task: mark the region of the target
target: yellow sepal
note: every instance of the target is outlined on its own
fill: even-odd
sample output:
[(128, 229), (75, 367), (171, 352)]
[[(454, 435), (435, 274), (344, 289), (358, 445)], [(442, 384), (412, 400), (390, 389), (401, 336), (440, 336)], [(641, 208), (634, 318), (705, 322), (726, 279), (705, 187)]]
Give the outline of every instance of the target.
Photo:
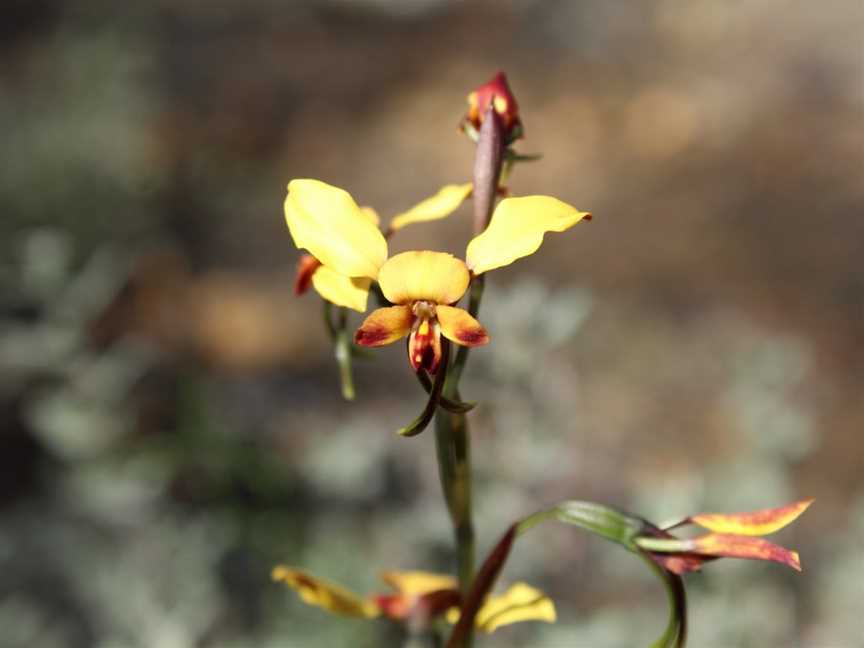
[(444, 186), (434, 195), (422, 201), (408, 210), (399, 214), (393, 218), (390, 224), (390, 230), (395, 232), (407, 225), (420, 222), (432, 221), (445, 218), (455, 211), (472, 192), (472, 183), (458, 185), (452, 184)]
[(319, 266), (312, 276), (312, 284), (316, 291), (325, 299), (338, 306), (346, 307), (361, 312), (365, 312), (367, 303), (371, 280), (367, 278), (350, 278), (340, 274), (326, 266)]
[(459, 585), (457, 580), (451, 576), (421, 571), (389, 571), (381, 574), (381, 579), (400, 593), (410, 595), (421, 595), (441, 590), (458, 589)]
[(564, 232), (588, 215), (557, 199), (546, 196), (528, 196), (516, 198), (508, 198), (499, 203), (486, 230), (469, 243), (466, 253), (466, 263), (475, 275), (508, 265), (520, 258), (533, 254), (541, 246), (545, 232)]
[(380, 231), (346, 191), (317, 180), (307, 179), (295, 179), (290, 182), (284, 206), (286, 221), (296, 246), (307, 250), (324, 265), (345, 276), (376, 278), (379, 269), (387, 257), (387, 243)]
[(320, 607), (337, 615), (367, 618), (373, 618), (379, 616), (380, 610), (374, 602), (366, 600), (341, 586), (315, 577), (301, 570), (285, 566), (280, 564), (272, 570), (271, 576), (274, 581), (283, 583), (295, 590), (303, 601), (310, 605)]
[[(552, 623), (556, 621), (556, 611), (553, 601), (539, 590), (525, 583), (515, 583), (502, 595), (490, 596), (479, 610), (475, 620), (476, 627), (486, 633), (490, 633), (502, 626), (524, 621), (542, 621)], [(447, 620), (451, 623), (456, 623), (459, 618), (459, 611), (456, 607), (447, 611)]]

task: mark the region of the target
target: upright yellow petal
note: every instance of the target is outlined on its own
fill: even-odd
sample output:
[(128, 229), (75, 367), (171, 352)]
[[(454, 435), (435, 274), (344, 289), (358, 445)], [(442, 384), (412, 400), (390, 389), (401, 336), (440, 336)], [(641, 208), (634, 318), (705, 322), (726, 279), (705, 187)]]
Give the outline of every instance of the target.
[(421, 571), (389, 571), (381, 574), (381, 579), (400, 593), (411, 595), (421, 595), (436, 591), (458, 589), (459, 585), (457, 580), (451, 576)]
[(557, 199), (546, 196), (530, 196), (504, 199), (496, 208), (487, 229), (469, 243), (466, 254), (467, 266), (477, 275), (507, 265), (520, 258), (533, 254), (541, 246), (545, 232), (563, 232), (584, 218), (589, 215)]
[(282, 582), (296, 591), (304, 602), (310, 605), (317, 606), (339, 615), (358, 617), (373, 618), (380, 614), (378, 606), (371, 602), (362, 598), (339, 585), (317, 578), (301, 570), (279, 565), (272, 570), (272, 579), (277, 582)]
[(367, 278), (351, 278), (340, 274), (326, 266), (319, 266), (312, 276), (312, 283), (316, 291), (325, 299), (338, 306), (346, 307), (361, 312), (365, 312), (371, 280)]
[(437, 220), (445, 218), (455, 211), (470, 194), (472, 190), (472, 183), (458, 185), (452, 184), (442, 187), (435, 195), (424, 200), (408, 210), (399, 214), (392, 219), (389, 228), (394, 232), (409, 224), (421, 222)]
[(426, 300), (441, 304), (448, 304), (458, 301), (467, 289), (470, 279), (465, 263), (449, 254), (429, 251), (412, 251), (398, 254), (391, 258), (381, 267), (378, 279), (383, 294), (391, 303), (404, 304), (419, 300)]
[(409, 334), (411, 328), (413, 317), (410, 306), (393, 306), (374, 310), (366, 319), (355, 333), (355, 343), (363, 346), (378, 347), (392, 343)]
[(324, 265), (345, 276), (375, 278), (380, 267), (387, 258), (387, 243), (380, 231), (369, 219), (346, 191), (317, 180), (297, 179), (290, 181), (284, 207), (286, 220), (296, 246), (307, 250)]
[(788, 525), (800, 516), (812, 503), (814, 499), (805, 499), (786, 506), (772, 509), (765, 509), (746, 513), (726, 514), (704, 513), (691, 516), (690, 521), (711, 531), (722, 534), (732, 534), (752, 536), (759, 536), (771, 534)]

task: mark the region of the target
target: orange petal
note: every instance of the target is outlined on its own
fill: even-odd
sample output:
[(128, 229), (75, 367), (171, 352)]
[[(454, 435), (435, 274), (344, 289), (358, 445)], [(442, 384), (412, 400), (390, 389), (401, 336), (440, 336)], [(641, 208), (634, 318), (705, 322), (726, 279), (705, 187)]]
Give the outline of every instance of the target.
[(687, 520), (718, 534), (733, 534), (751, 536), (760, 536), (770, 534), (788, 525), (800, 516), (811, 504), (813, 498), (799, 501), (783, 507), (736, 514), (727, 514), (705, 513), (692, 516)]
[(321, 265), (320, 261), (311, 255), (307, 254), (302, 254), (298, 261), (294, 284), (294, 294), (299, 296), (305, 293), (308, 289), (311, 283), (313, 274)]
[(701, 555), (772, 561), (787, 565), (798, 571), (802, 571), (798, 553), (760, 538), (725, 534), (716, 534), (712, 533), (687, 541), (691, 551)]
[(441, 304), (448, 304), (458, 301), (466, 291), (470, 280), (468, 270), (464, 263), (450, 254), (428, 251), (411, 251), (395, 255), (385, 262), (379, 271), (378, 280), (383, 294), (391, 302), (397, 304), (406, 304), (414, 301), (425, 300)]
[(439, 305), (436, 309), (437, 318), (441, 328), (441, 332), (445, 337), (458, 344), (470, 347), (486, 345), (490, 340), (489, 335), (479, 322), (463, 309), (449, 306)]
[(395, 306), (377, 309), (369, 315), (355, 334), (355, 343), (363, 346), (376, 347), (393, 343), (406, 335), (410, 332), (413, 316), (409, 306)]

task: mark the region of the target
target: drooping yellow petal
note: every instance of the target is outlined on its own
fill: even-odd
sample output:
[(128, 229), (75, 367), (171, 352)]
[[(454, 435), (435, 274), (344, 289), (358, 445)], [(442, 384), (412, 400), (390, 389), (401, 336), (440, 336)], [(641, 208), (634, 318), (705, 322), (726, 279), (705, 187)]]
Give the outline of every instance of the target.
[(435, 195), (422, 201), (408, 210), (394, 217), (389, 226), (391, 231), (396, 231), (407, 225), (420, 222), (431, 221), (445, 218), (455, 211), (470, 194), (472, 190), (472, 183), (458, 185), (454, 184), (446, 185), (439, 190)]
[(410, 332), (413, 317), (410, 306), (395, 306), (376, 309), (370, 314), (356, 332), (354, 340), (356, 344), (371, 347), (383, 346), (394, 342), (405, 336)]
[(469, 243), (466, 254), (466, 264), (477, 275), (499, 267), (507, 266), (518, 259), (532, 254), (541, 246), (545, 232), (563, 232), (584, 218), (589, 215), (557, 199), (546, 196), (527, 196), (529, 197), (509, 198), (502, 200), (495, 210), (487, 229)]
[(364, 599), (341, 586), (312, 576), (304, 571), (285, 566), (280, 564), (272, 570), (271, 576), (274, 581), (283, 583), (297, 591), (300, 597), (305, 603), (322, 608), (333, 613), (346, 616), (373, 618), (379, 615), (380, 611), (374, 603)]
[(467, 289), (470, 279), (465, 263), (449, 254), (429, 251), (411, 251), (395, 255), (386, 261), (380, 270), (378, 280), (384, 296), (391, 302), (397, 304), (405, 304), (420, 300), (426, 300), (440, 304), (448, 304), (458, 301)]
[(814, 499), (805, 499), (783, 507), (736, 514), (722, 514), (706, 513), (690, 516), (689, 521), (716, 533), (755, 536), (768, 535), (788, 525), (800, 516), (812, 503)]
[(439, 305), (436, 309), (437, 318), (441, 328), (441, 332), (445, 337), (458, 344), (470, 347), (486, 345), (490, 339), (488, 334), (481, 324), (464, 309), (449, 306)]
[(324, 265), (345, 276), (375, 278), (380, 267), (387, 258), (387, 243), (380, 231), (361, 210), (346, 191), (317, 180), (297, 179), (290, 182), (284, 206), (286, 221), (297, 248), (305, 248)]
[[(503, 595), (490, 596), (480, 609), (475, 620), (476, 627), (485, 632), (490, 633), (502, 626), (524, 621), (543, 621), (551, 623), (556, 621), (556, 612), (554, 604), (542, 591), (524, 583), (514, 583)], [(447, 613), (447, 621), (455, 624), (459, 618), (459, 608), (451, 608)]]
[(312, 275), (312, 283), (316, 291), (325, 299), (338, 306), (346, 307), (361, 312), (365, 312), (371, 280), (367, 278), (351, 278), (340, 274), (326, 266), (319, 266)]
[(400, 593), (411, 595), (421, 595), (436, 591), (458, 589), (459, 585), (457, 580), (451, 576), (421, 571), (389, 571), (381, 574), (381, 579)]

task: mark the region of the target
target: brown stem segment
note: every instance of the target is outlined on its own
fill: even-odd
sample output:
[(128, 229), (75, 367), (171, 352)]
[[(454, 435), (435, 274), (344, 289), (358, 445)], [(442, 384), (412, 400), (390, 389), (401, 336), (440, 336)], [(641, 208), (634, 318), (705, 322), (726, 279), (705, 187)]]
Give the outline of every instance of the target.
[(496, 198), (499, 179), (501, 174), (504, 149), (503, 127), (499, 116), (490, 103), (482, 121), (476, 149), (473, 178), (474, 230), (475, 235), (484, 231), (490, 219)]

